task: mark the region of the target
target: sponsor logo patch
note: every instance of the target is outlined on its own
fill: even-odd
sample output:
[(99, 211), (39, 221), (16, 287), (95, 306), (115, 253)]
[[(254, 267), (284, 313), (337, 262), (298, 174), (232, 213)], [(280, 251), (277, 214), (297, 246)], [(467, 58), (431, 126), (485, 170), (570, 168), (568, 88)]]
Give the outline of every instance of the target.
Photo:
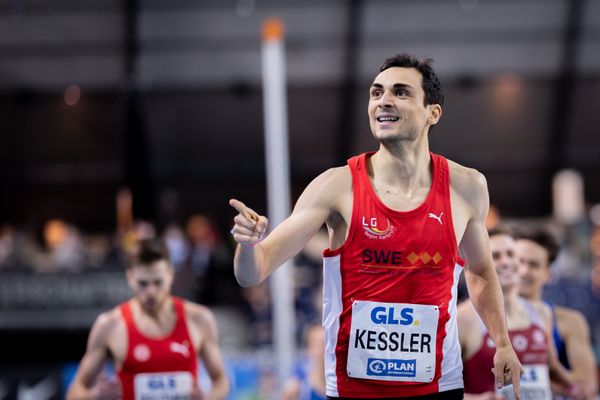
[(367, 371), (367, 375), (372, 376), (383, 376), (406, 377), (416, 377), (416, 359), (409, 360), (395, 359), (385, 359), (371, 358), (368, 360)]
[(394, 231), (394, 227), (386, 217), (384, 221), (375, 217), (369, 218), (362, 216), (361, 224), (366, 236), (372, 239), (386, 239), (390, 237)]

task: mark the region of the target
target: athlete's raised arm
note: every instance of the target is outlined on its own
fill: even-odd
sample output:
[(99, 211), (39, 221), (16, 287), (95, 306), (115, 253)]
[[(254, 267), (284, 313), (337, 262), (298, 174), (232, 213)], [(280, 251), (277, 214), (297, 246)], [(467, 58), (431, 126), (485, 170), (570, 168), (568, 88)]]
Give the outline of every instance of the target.
[(297, 254), (326, 221), (336, 212), (338, 198), (347, 185), (347, 180), (342, 176), (350, 173), (343, 167), (331, 169), (321, 174), (310, 183), (299, 198), (291, 215), (262, 240), (268, 229), (268, 221), (266, 217), (260, 215), (239, 201), (234, 199), (230, 200), (230, 204), (239, 212), (234, 219), (235, 224), (232, 230), (233, 237), (238, 244), (234, 260), (234, 273), (241, 286), (251, 286), (261, 282), (283, 263)]
[(469, 170), (465, 177), (460, 189), (467, 203), (471, 205), (471, 214), (460, 244), (460, 252), (466, 262), (465, 275), (471, 301), (487, 328), (489, 333), (495, 344), (496, 348), (493, 371), (497, 387), (512, 383), (514, 385), (515, 397), (519, 399), (519, 383), (522, 370), (520, 363), (511, 345), (506, 325), (503, 296), (494, 266), (489, 243), (489, 238), (485, 225), (485, 221), (489, 207), (489, 199), (486, 182), (484, 176), (475, 170)]

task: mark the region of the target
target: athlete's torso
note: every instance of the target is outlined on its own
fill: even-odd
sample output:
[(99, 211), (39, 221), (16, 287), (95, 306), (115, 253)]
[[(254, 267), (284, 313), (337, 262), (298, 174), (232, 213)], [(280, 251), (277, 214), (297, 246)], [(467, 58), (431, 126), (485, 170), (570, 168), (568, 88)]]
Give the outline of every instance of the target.
[(173, 298), (173, 306), (177, 316), (173, 330), (168, 334), (160, 338), (149, 337), (140, 332), (135, 323), (130, 302), (123, 303), (119, 307), (127, 332), (127, 346), (123, 362), (118, 372), (123, 392), (123, 400), (183, 399), (188, 394), (197, 378), (197, 372), (198, 366), (196, 352), (187, 324), (184, 308), (184, 301), (178, 298)]
[[(524, 373), (521, 378), (521, 399), (551, 399), (548, 371), (548, 350), (549, 342), (545, 332), (542, 319), (532, 305), (523, 299), (521, 303), (526, 308), (530, 318), (529, 326), (518, 329), (509, 329), (508, 333), (513, 347), (524, 369)], [(494, 377), (491, 371), (495, 349), (494, 343), (482, 322), (480, 320), (480, 329), (483, 337), (481, 346), (469, 359), (464, 362), (464, 380), (466, 393), (482, 393), (495, 390), (494, 385)], [(512, 396), (512, 388), (508, 387), (501, 392), (506, 396)]]
[(450, 174), (447, 160), (432, 153), (433, 175), (431, 188), (423, 203), (412, 211), (400, 212), (392, 210), (382, 203), (373, 190), (366, 169), (367, 155), (363, 154), (348, 160), (352, 175), (353, 209), (347, 240), (340, 249), (324, 251), (324, 325), (326, 332), (326, 363), (327, 395), (337, 397), (379, 398), (415, 396), (462, 388), (461, 361), (456, 329), (456, 288), (463, 261), (459, 258), (450, 203)]

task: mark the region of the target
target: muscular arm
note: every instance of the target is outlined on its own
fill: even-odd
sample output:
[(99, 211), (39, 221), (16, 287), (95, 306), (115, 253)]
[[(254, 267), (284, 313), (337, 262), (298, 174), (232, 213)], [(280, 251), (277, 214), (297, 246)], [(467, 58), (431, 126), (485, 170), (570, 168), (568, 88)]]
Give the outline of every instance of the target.
[(574, 381), (580, 386), (584, 386), (586, 391), (590, 393), (589, 398), (595, 398), (594, 394), (597, 393), (598, 385), (596, 374), (597, 369), (593, 351), (591, 347), (590, 334), (589, 326), (583, 315), (578, 312), (560, 307), (556, 307), (556, 315), (559, 325), (559, 330), (565, 341), (567, 355), (571, 369), (571, 375)]
[(507, 380), (512, 380), (516, 390), (518, 390), (521, 367), (510, 343), (506, 326), (506, 318), (504, 308), (503, 296), (494, 267), (489, 244), (489, 239), (485, 225), (485, 220), (489, 207), (489, 200), (485, 178), (478, 172), (471, 170), (462, 184), (470, 183), (462, 187), (462, 194), (466, 203), (471, 206), (471, 215), (468, 221), (460, 246), (460, 251), (466, 262), (465, 275), (471, 301), (485, 325), (496, 346), (496, 353), (494, 359), (494, 372), (497, 384), (508, 383)]
[(343, 168), (336, 168), (327, 171), (312, 181), (299, 198), (291, 215), (271, 232), (263, 241), (258, 242), (258, 236), (266, 230), (267, 223), (266, 218), (257, 214), (240, 203), (229, 202), (241, 213), (235, 218), (234, 237), (239, 244), (237, 248), (234, 260), (234, 273), (240, 285), (245, 286), (255, 285), (261, 282), (283, 263), (300, 252), (309, 240), (330, 217), (336, 208), (336, 203), (345, 185), (350, 186), (344, 174), (349, 176), (349, 172)]
[(67, 393), (67, 400), (94, 400), (103, 398), (99, 392), (98, 387), (94, 386), (97, 378), (102, 370), (105, 363), (109, 358), (109, 351), (107, 341), (109, 333), (114, 327), (115, 323), (114, 318), (106, 314), (102, 314), (97, 319), (93, 326), (89, 337), (86, 351), (82, 359), (73, 381)]
[(224, 400), (229, 392), (229, 381), (224, 366), (218, 341), (218, 331), (216, 322), (213, 313), (205, 307), (194, 305), (191, 310), (191, 320), (195, 325), (194, 329), (198, 330), (201, 334), (202, 340), (198, 353), (204, 365), (211, 380), (211, 388), (206, 399), (210, 400)]

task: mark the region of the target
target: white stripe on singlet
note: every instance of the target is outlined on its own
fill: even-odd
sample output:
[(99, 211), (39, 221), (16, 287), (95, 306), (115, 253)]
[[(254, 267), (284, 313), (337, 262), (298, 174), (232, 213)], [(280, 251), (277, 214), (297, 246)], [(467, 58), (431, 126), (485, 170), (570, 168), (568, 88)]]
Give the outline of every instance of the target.
[(335, 352), (339, 330), (339, 317), (342, 311), (341, 274), (340, 269), (341, 255), (337, 255), (323, 258), (323, 314), (322, 319), (325, 337), (325, 363), (326, 395), (334, 397), (339, 397), (338, 392), (336, 370), (337, 361)]
[(463, 388), (462, 367), (463, 367), (460, 350), (461, 348), (458, 341), (457, 318), (457, 291), (460, 275), (463, 269), (459, 264), (455, 264), (453, 277), (454, 279), (451, 291), (451, 297), (448, 306), (448, 310), (450, 317), (445, 327), (446, 331), (446, 335), (444, 339), (442, 348), (443, 352), (441, 366), (441, 376), (438, 382), (440, 392), (450, 390)]

